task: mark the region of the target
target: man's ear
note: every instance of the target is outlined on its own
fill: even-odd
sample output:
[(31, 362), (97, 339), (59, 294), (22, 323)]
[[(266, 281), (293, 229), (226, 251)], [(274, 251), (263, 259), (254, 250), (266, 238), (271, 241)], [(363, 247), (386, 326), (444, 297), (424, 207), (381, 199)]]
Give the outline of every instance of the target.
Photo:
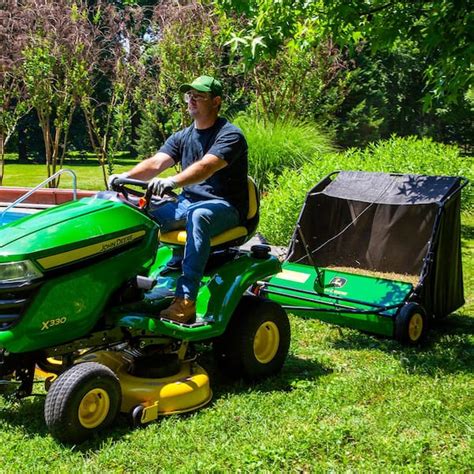
[(213, 98), (213, 107), (218, 109), (219, 111), (222, 102), (222, 98), (219, 96), (217, 96)]

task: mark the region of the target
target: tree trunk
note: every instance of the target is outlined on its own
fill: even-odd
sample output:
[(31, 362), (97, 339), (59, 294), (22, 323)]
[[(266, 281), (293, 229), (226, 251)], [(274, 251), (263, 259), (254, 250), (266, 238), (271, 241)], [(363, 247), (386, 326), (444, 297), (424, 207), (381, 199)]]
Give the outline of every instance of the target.
[[(40, 117), (40, 122), (43, 134), (44, 143), (45, 149), (46, 169), (47, 173), (47, 178), (51, 177), (51, 138), (49, 126), (49, 119), (44, 119), (43, 121)], [(53, 187), (50, 182), (48, 187)]]
[(1, 135), (0, 136), (0, 185), (4, 184), (3, 183), (4, 171), (4, 163), (5, 165), (4, 156), (4, 145), (5, 143), (3, 134)]
[[(60, 141), (62, 130), (62, 126), (57, 126), (55, 130), (55, 134), (54, 139), (52, 143), (52, 176), (58, 171), (57, 167), (59, 159), (59, 153)], [(59, 187), (59, 178), (55, 178), (51, 183), (55, 188)]]
[(130, 143), (128, 147), (128, 150), (131, 156), (136, 157), (137, 153), (134, 147), (134, 145), (138, 139), (137, 128), (140, 122), (140, 119), (135, 104), (132, 104), (132, 108), (130, 126), (131, 124), (130, 137)]
[[(60, 156), (59, 169), (63, 169), (64, 161), (67, 148), (68, 138), (69, 136), (70, 126), (75, 109), (75, 107), (71, 108), (68, 119), (67, 123), (69, 125), (64, 132), (63, 137), (63, 141), (61, 147), (61, 152)], [(60, 180), (61, 176), (58, 176), (57, 181), (57, 186), (58, 188), (60, 184)]]
[(83, 110), (91, 145), (95, 153), (102, 170), (103, 175), (104, 183), (107, 189), (107, 173), (105, 167), (105, 162), (102, 155), (100, 145), (98, 138), (99, 138), (94, 127), (93, 117), (88, 115), (88, 113), (84, 110)]

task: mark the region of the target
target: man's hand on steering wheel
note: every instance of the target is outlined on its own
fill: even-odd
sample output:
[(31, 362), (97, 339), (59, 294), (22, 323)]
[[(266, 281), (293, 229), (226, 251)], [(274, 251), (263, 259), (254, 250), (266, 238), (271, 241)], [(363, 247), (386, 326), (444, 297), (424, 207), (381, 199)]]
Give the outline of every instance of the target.
[(152, 194), (161, 197), (168, 191), (175, 189), (177, 185), (173, 178), (170, 177), (166, 178), (157, 178), (150, 180), (148, 186), (148, 191)]
[(128, 173), (124, 172), (125, 173), (117, 174), (113, 174), (109, 176), (108, 181), (107, 180), (108, 189), (113, 190), (114, 190), (114, 181), (121, 178), (125, 179), (129, 177)]

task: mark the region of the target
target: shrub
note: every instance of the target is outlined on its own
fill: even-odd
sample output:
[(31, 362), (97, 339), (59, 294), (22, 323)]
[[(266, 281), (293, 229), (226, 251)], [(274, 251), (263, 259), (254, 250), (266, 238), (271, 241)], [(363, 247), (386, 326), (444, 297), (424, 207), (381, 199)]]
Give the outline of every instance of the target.
[[(420, 139), (413, 137), (400, 138), (394, 137), (374, 143), (363, 150), (350, 149), (343, 153), (327, 155), (322, 158), (316, 157), (298, 169), (284, 169), (280, 175), (273, 175), (269, 184), (268, 192), (262, 201), (260, 231), (273, 245), (288, 245), (296, 222), (307, 192), (326, 175), (336, 170), (356, 170), (418, 174), (464, 176), (472, 181), (474, 174), (469, 159), (460, 157), (457, 147), (437, 143), (428, 138)], [(474, 210), (474, 197), (469, 188), (463, 191), (463, 209)]]
[(256, 180), (261, 190), (266, 189), (271, 173), (278, 175), (286, 168), (290, 167), (294, 169), (300, 167), (313, 157), (320, 157), (334, 151), (330, 140), (315, 124), (299, 123), (293, 120), (281, 121), (267, 124), (251, 116), (240, 115), (234, 120), (235, 124), (241, 128), (245, 135), (249, 146), (249, 172)]

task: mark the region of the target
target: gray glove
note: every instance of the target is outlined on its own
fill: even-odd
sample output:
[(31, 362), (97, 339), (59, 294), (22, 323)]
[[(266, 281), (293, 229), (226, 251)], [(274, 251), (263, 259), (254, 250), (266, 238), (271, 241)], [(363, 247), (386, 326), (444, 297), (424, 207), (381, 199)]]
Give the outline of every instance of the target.
[(113, 189), (113, 185), (114, 181), (118, 178), (128, 178), (128, 173), (124, 172), (125, 173), (118, 174), (114, 174), (110, 175), (107, 182), (108, 186), (108, 189)]
[(177, 187), (176, 183), (173, 178), (169, 177), (170, 178), (155, 178), (150, 181), (148, 185), (148, 190), (150, 190), (152, 194), (157, 196), (162, 197), (166, 190), (172, 190)]

